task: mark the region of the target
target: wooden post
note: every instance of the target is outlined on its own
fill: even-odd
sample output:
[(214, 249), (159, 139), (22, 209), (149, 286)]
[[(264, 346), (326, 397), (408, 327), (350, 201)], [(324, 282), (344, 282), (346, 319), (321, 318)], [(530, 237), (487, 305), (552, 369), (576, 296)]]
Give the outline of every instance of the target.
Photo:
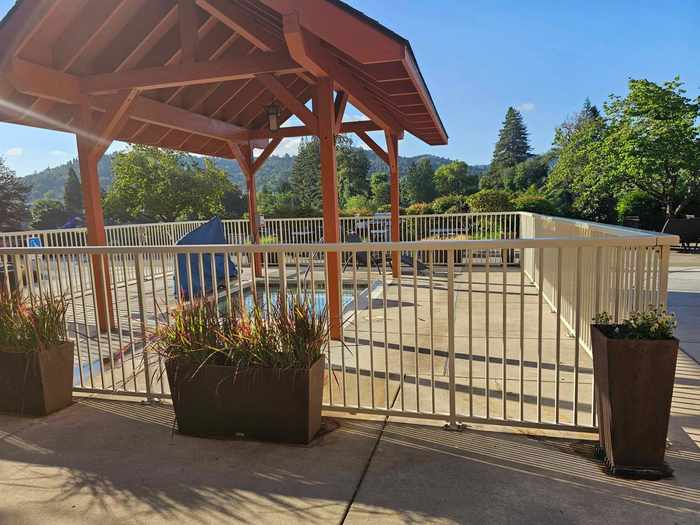
[[(86, 220), (88, 246), (106, 246), (107, 242), (101, 198), (101, 194), (97, 167), (99, 158), (94, 152), (95, 144), (93, 138), (82, 135), (76, 135), (82, 191)], [(112, 300), (111, 283), (109, 275), (109, 261), (107, 256), (92, 255), (92, 264), (95, 287), (94, 293), (97, 306), (97, 313), (98, 329), (103, 332), (108, 330), (115, 325)], [(84, 129), (91, 129), (87, 125)]]
[[(336, 243), (340, 241), (339, 228), (339, 211), (336, 166), (335, 133), (335, 112), (333, 94), (333, 82), (327, 77), (319, 77), (316, 87), (316, 96), (314, 100), (314, 107), (318, 120), (318, 133), (320, 145), (321, 185), (323, 206), (324, 228), (324, 238), (326, 243)], [(330, 334), (332, 339), (337, 340), (341, 338), (342, 327), (341, 306), (341, 281), (340, 260), (338, 252), (327, 253), (326, 263), (327, 273), (327, 282), (326, 287)]]
[[(400, 198), (399, 177), (398, 154), (398, 136), (385, 131), (390, 172), (390, 191), (391, 213), (391, 242), (400, 242)], [(392, 273), (394, 277), (400, 276), (401, 267), (400, 252), (392, 252)]]
[[(248, 203), (249, 225), (251, 236), (251, 242), (256, 245), (260, 245), (260, 234), (256, 219), (257, 215), (256, 190), (255, 176), (252, 172), (250, 175), (246, 175), (246, 180), (248, 192)], [(254, 253), (254, 259), (255, 275), (259, 277), (262, 275), (262, 253)]]

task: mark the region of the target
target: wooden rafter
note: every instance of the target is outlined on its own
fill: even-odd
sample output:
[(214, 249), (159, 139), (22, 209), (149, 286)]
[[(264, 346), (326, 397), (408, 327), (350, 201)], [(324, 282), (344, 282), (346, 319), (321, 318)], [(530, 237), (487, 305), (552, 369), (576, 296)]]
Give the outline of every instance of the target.
[(15, 7), (16, 11), (3, 28), (2, 37), (0, 41), (0, 71), (4, 71), (10, 64), (13, 58), (20, 54), (30, 39), (40, 30), (43, 23), (54, 11), (60, 7), (60, 3), (53, 0), (38, 0), (33, 2), (22, 2)]
[(53, 49), (53, 67), (58, 70), (63, 71), (69, 70), (87, 49), (91, 47), (98, 36), (118, 15), (129, 1), (123, 0), (103, 0), (94, 4), (92, 8), (77, 19), (75, 23), (71, 25), (70, 30), (64, 33)]
[(121, 93), (115, 96), (113, 101), (106, 109), (101, 118), (92, 131), (92, 135), (94, 136), (97, 143), (90, 153), (100, 158), (128, 119), (127, 112), (134, 102), (138, 94), (138, 90), (132, 90), (127, 92)]
[[(248, 130), (239, 126), (191, 112), (141, 96), (137, 96), (129, 113), (131, 118), (145, 122), (164, 126), (214, 138), (226, 140), (248, 140)], [(16, 59), (9, 78), (16, 88), (21, 92), (54, 100), (68, 104), (80, 104), (84, 96), (81, 90), (79, 79), (71, 75)], [(104, 111), (114, 100), (114, 95), (104, 97), (90, 97), (93, 109)]]
[[(280, 138), (301, 137), (315, 134), (310, 129), (305, 126), (291, 126), (287, 127), (283, 127), (278, 130), (273, 132), (265, 128), (256, 129), (249, 132), (249, 137), (251, 140), (268, 138), (273, 139)], [(342, 123), (338, 133), (354, 133), (372, 131), (381, 131), (382, 127), (371, 121), (357, 121), (355, 122), (348, 122)]]
[(229, 58), (206, 62), (178, 64), (84, 77), (81, 81), (81, 88), (85, 93), (98, 94), (127, 89), (140, 89), (144, 90), (212, 83), (252, 78), (261, 73), (270, 72), (283, 74), (299, 72), (302, 68), (285, 52), (250, 55), (236, 58)]
[(340, 129), (342, 125), (346, 106), (348, 100), (348, 96), (347, 92), (343, 91), (338, 91), (336, 95), (334, 103), (335, 115), (335, 121), (336, 133), (340, 133)]
[(318, 123), (317, 117), (303, 104), (298, 100), (296, 96), (285, 87), (274, 75), (268, 74), (256, 75), (256, 79), (271, 92), (278, 101), (279, 101), (300, 119), (309, 129), (316, 130)]
[(183, 64), (191, 63), (197, 61), (198, 29), (196, 5), (193, 0), (178, 0), (178, 22), (181, 47), (180, 54), (180, 59)]
[(373, 151), (377, 154), (378, 157), (388, 165), (390, 163), (388, 154), (364, 131), (355, 131), (356, 135)]
[(314, 72), (318, 76), (329, 76), (349, 94), (352, 103), (361, 111), (384, 128), (396, 133), (401, 132), (403, 128), (396, 118), (375, 98), (374, 94), (331, 54), (328, 50), (323, 48), (320, 39), (310, 34), (300, 26), (298, 16), (293, 14), (283, 16), (284, 34), (290, 53), (295, 60)]
[(271, 51), (280, 47), (280, 42), (265, 29), (252, 15), (239, 5), (228, 0), (195, 0), (197, 4), (201, 8), (217, 18), (224, 24), (263, 51)]
[(254, 175), (257, 173), (264, 163), (275, 150), (280, 143), (283, 138), (275, 138), (264, 148), (260, 154), (253, 163), (252, 168), (252, 174)]

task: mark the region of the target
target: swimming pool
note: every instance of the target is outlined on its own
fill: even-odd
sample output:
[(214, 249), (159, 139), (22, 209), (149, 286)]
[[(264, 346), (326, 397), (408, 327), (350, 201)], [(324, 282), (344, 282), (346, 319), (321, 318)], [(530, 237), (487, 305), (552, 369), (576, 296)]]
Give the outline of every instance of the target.
[[(275, 305), (279, 304), (280, 288), (278, 284), (270, 284), (268, 288), (263, 284), (258, 284), (256, 290), (259, 305), (263, 310), (267, 308), (268, 297), (271, 305)], [(302, 297), (312, 297), (313, 303), (317, 311), (323, 310), (327, 304), (327, 296), (325, 288), (315, 285), (313, 294), (311, 294), (310, 286), (305, 292), (303, 288), (300, 293)], [(354, 299), (354, 290), (352, 286), (344, 286), (342, 292), (342, 301), (343, 309), (346, 310), (351, 307)], [(255, 304), (255, 298), (251, 288), (247, 288), (244, 292), (244, 303), (248, 311), (252, 310)], [(367, 289), (366, 285), (358, 285), (357, 289), (358, 301), (367, 295)], [(287, 287), (287, 293), (293, 295), (297, 293), (296, 287)], [(237, 294), (232, 300), (239, 300)]]

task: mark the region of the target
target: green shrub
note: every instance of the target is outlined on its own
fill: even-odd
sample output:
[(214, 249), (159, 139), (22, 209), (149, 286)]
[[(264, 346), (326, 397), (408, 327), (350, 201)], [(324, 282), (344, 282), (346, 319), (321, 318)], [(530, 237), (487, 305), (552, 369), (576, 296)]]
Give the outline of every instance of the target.
[(547, 199), (544, 195), (540, 194), (527, 192), (517, 196), (513, 201), (513, 203), (515, 210), (520, 211), (529, 212), (547, 215), (555, 215), (557, 211), (555, 205)]
[(639, 217), (640, 227), (647, 229), (659, 229), (663, 226), (664, 218), (664, 213), (662, 208), (657, 199), (640, 190), (634, 190), (624, 194), (619, 197), (616, 207), (616, 211), (619, 222), (622, 223), (624, 218), (634, 216)]
[(471, 211), (477, 213), (496, 212), (513, 211), (514, 208), (510, 193), (502, 190), (494, 189), (483, 189), (478, 192), (469, 196), (466, 201)]
[(433, 213), (440, 214), (444, 214), (463, 213), (469, 210), (465, 197), (460, 195), (446, 195), (437, 198), (431, 202), (431, 206)]
[(422, 202), (419, 202), (412, 204), (406, 208), (406, 215), (427, 215), (433, 213), (432, 209), (431, 204)]

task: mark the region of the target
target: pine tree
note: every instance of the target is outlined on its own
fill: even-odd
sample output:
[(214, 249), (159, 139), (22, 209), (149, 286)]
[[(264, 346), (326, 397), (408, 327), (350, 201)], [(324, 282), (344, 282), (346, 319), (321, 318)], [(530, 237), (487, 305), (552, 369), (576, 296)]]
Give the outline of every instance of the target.
[(421, 158), (418, 162), (412, 163), (403, 182), (404, 194), (408, 204), (423, 202), (431, 202), (437, 195), (433, 178), (434, 171), (428, 158)]
[(64, 186), (64, 207), (67, 213), (73, 215), (81, 215), (83, 211), (83, 202), (81, 190), (81, 183), (72, 165), (69, 168), (67, 179)]
[(492, 172), (499, 170), (499, 169), (512, 167), (530, 157), (530, 146), (528, 140), (528, 133), (523, 120), (521, 113), (512, 107), (509, 107), (506, 114), (494, 151), (491, 167)]
[(24, 225), (25, 221), (29, 218), (29, 209), (26, 201), (31, 188), (19, 179), (11, 169), (5, 165), (4, 160), (0, 157), (0, 231), (15, 231), (21, 229)]
[(289, 181), (295, 200), (294, 205), (306, 211), (320, 211), (322, 207), (322, 203), (320, 181), (320, 144), (317, 137), (313, 137), (309, 139), (303, 139), (299, 146), (297, 157), (294, 160)]

